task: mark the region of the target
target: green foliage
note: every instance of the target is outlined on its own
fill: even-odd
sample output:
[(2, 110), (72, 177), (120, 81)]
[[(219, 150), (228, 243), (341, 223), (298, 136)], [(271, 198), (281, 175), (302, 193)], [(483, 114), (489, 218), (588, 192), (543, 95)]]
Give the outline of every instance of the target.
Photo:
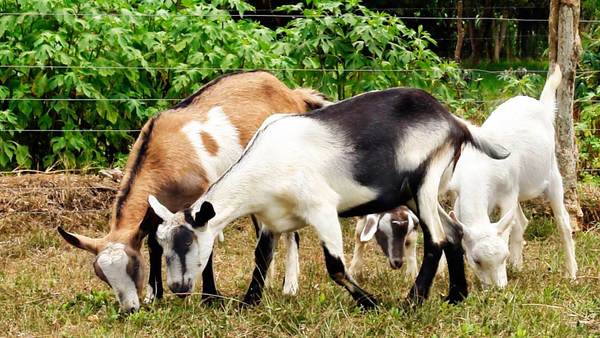
[(527, 73), (525, 69), (520, 69), (514, 70), (510, 69), (503, 72), (498, 78), (504, 82), (504, 85), (501, 90), (502, 94), (511, 96), (516, 94), (519, 95), (524, 95), (532, 97), (539, 97), (544, 79), (542, 76), (532, 73)]
[[(576, 126), (580, 156), (580, 167), (595, 170), (600, 170), (600, 62), (600, 26), (597, 25), (588, 32), (583, 34), (583, 52), (581, 64), (581, 69), (576, 89), (578, 99), (576, 107), (579, 111), (579, 121)], [(583, 172), (584, 179), (589, 180), (594, 180), (600, 183), (598, 176), (599, 172)], [(600, 14), (600, 8), (597, 12)]]
[[(480, 122), (504, 99), (517, 94), (538, 96), (543, 82), (542, 76), (523, 74), (519, 70), (507, 72), (498, 78), (492, 74), (462, 70), (455, 62), (442, 59), (432, 51), (438, 43), (421, 27), (411, 29), (395, 16), (370, 10), (357, 1), (308, 1), (304, 4), (282, 6), (279, 10), (304, 15), (274, 30), (242, 16), (253, 6), (241, 0), (124, 1), (39, 0), (0, 1), (0, 11), (15, 13), (59, 13), (63, 15), (4, 15), (0, 17), (0, 64), (24, 67), (0, 67), (0, 168), (68, 168), (90, 166), (123, 165), (135, 132), (72, 132), (79, 129), (122, 130), (139, 129), (147, 119), (191, 94), (212, 78), (232, 70), (245, 69), (269, 69), (290, 86), (309, 86), (321, 91), (333, 99), (342, 99), (365, 91), (400, 86), (423, 88), (445, 103), (456, 114)], [(600, 143), (597, 133), (583, 130), (598, 127), (598, 105), (588, 104), (589, 100), (598, 99), (597, 75), (589, 75), (578, 82), (581, 113), (580, 131), (583, 167), (597, 166)], [(584, 68), (598, 69), (597, 28), (585, 40)], [(23, 129), (56, 130), (51, 132), (17, 132)], [(230, 13), (240, 13), (242, 18), (232, 18)]]
[[(25, 100), (6, 100), (0, 102), (0, 126), (2, 130), (47, 129), (60, 131), (31, 134), (8, 131), (0, 132), (0, 168), (103, 166), (121, 161), (134, 135), (123, 132), (69, 132), (74, 129), (139, 129), (146, 119), (173, 104), (168, 99), (183, 98), (217, 75), (233, 69), (304, 69), (308, 71), (276, 71), (277, 75), (291, 85), (310, 85), (335, 98), (344, 98), (364, 91), (402, 85), (430, 88), (443, 100), (454, 96), (455, 87), (438, 84), (447, 83), (465, 87), (456, 64), (442, 60), (427, 48), (433, 41), (425, 31), (408, 29), (400, 20), (387, 14), (374, 13), (356, 2), (315, 2), (302, 11), (309, 17), (295, 20), (275, 31), (247, 19), (233, 20), (228, 9), (242, 14), (253, 7), (240, 0), (186, 1), (128, 1), (25, 0), (17, 2), (0, 1), (1, 12), (61, 13), (65, 15), (8, 15), (0, 17), (0, 63), (4, 65), (23, 65), (27, 67), (0, 68), (0, 99), (20, 98)], [(100, 99), (96, 101), (67, 101), (63, 99)], [(166, 99), (157, 101), (135, 100), (141, 98)], [(26, 100), (30, 98), (63, 100)], [(322, 19), (313, 16), (328, 15)]]

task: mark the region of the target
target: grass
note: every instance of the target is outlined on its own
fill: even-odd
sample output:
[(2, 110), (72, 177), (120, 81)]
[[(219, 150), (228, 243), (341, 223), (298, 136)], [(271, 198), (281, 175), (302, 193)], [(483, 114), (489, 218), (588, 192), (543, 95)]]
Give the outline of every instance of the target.
[[(69, 247), (59, 239), (57, 233), (43, 224), (30, 223), (20, 232), (14, 231), (20, 224), (13, 224), (10, 232), (6, 223), (0, 225), (0, 280), (1, 336), (182, 336), (186, 335), (227, 336), (363, 336), (367, 335), (412, 336), (596, 336), (600, 334), (600, 234), (598, 230), (576, 233), (577, 257), (580, 267), (580, 277), (575, 283), (562, 278), (563, 257), (561, 244), (550, 219), (533, 219), (528, 231), (524, 271), (509, 273), (509, 287), (504, 290), (481, 291), (470, 274), (471, 294), (463, 304), (451, 306), (441, 301), (447, 287), (446, 276), (437, 277), (429, 299), (423, 306), (413, 310), (404, 309), (401, 304), (412, 282), (404, 279), (401, 271), (391, 270), (377, 248), (371, 244), (367, 253), (366, 272), (360, 283), (384, 303), (378, 310), (365, 312), (358, 310), (348, 293), (330, 281), (326, 273), (321, 250), (311, 230), (301, 232), (301, 289), (296, 297), (281, 296), (282, 259), (277, 260), (277, 280), (273, 289), (267, 290), (262, 305), (245, 310), (238, 306), (251, 275), (254, 240), (251, 227), (246, 220), (230, 226), (225, 233), (226, 242), (218, 245), (216, 256), (216, 277), (221, 292), (230, 298), (217, 305), (202, 305), (197, 294), (182, 300), (167, 293), (163, 300), (129, 316), (120, 315), (116, 301), (110, 290), (94, 276), (90, 254)], [(351, 253), (353, 225), (345, 224), (346, 253)]]

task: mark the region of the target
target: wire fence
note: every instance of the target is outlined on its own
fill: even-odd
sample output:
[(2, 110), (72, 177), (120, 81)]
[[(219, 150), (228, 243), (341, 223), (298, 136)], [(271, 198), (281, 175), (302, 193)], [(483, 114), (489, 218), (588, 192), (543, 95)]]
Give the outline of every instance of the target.
[[(171, 18), (176, 17), (191, 18), (189, 17), (204, 18), (214, 18), (219, 16), (219, 14), (209, 13), (166, 13), (159, 15), (155, 13), (137, 12), (130, 11), (118, 13), (87, 13), (65, 12), (1, 12), (0, 16), (52, 16), (56, 17), (65, 16), (88, 17), (102, 17), (106, 16), (115, 17), (167, 17)], [(550, 19), (534, 18), (486, 17), (475, 16), (471, 17), (430, 16), (404, 16), (394, 15), (393, 17), (403, 20), (437, 20), (490, 21), (533, 22), (548, 22)], [(246, 14), (234, 13), (229, 12), (228, 15), (234, 18), (286, 18), (290, 19), (303, 18), (317, 18), (338, 17), (342, 15), (330, 15), (284, 14), (280, 13), (274, 14), (270, 14), (250, 13)], [(600, 20), (592, 19), (580, 19), (580, 23), (600, 23)], [(356, 16), (370, 18), (380, 17), (380, 15), (354, 15)]]
[[(0, 65), (0, 69), (46, 69), (69, 70), (107, 70), (168, 71), (245, 71), (251, 69), (235, 68), (181, 66), (171, 67), (163, 66), (77, 65), (40, 65), (6, 64)], [(117, 102), (137, 101), (154, 102), (171, 102), (180, 101), (185, 98), (135, 98), (129, 97), (107, 98), (102, 97), (94, 98), (49, 98), (16, 97), (0, 99), (0, 102), (13, 101), (45, 101), (90, 102), (106, 101)], [(95, 17), (100, 16), (157, 17), (156, 13), (129, 12), (113, 13), (40, 12), (1, 12), (0, 16), (62, 16)], [(425, 72), (431, 70), (425, 69), (351, 69), (325, 68), (317, 69), (295, 68), (266, 68), (262, 70), (277, 72), (350, 72), (363, 73), (386, 72), (400, 73)], [(394, 17), (404, 20), (460, 20), (528, 22), (548, 22), (548, 19), (528, 18), (493, 17), (463, 17), (459, 18), (447, 16), (395, 16)], [(100, 133), (137, 133), (141, 129), (0, 129), (0, 132), (56, 133), (75, 132)], [(249, 14), (229, 13), (231, 17), (248, 18), (321, 18), (329, 17), (333, 15), (314, 15), (274, 13), (273, 10), (256, 10)], [(209, 18), (214, 16), (213, 14), (191, 13), (186, 14), (176, 13), (165, 13), (160, 16), (175, 17), (196, 17)], [(508, 70), (494, 70), (471, 68), (461, 70), (472, 73), (502, 74)], [(547, 74), (547, 70), (527, 69), (521, 68), (512, 70), (527, 73)], [(463, 8), (490, 9), (515, 9), (515, 7), (504, 7), (500, 6), (488, 7), (471, 6)], [(43, 189), (107, 189), (99, 187), (57, 187)], [(65, 170), (61, 172), (87, 172), (104, 168), (86, 168), (82, 169)], [(376, 8), (375, 11), (392, 12), (409, 8)], [(600, 69), (578, 72), (577, 76), (600, 73)], [(576, 132), (595, 132), (600, 131), (598, 128), (576, 129)], [(473, 100), (468, 102), (483, 104), (502, 100)], [(592, 168), (578, 169), (578, 172), (600, 172), (600, 169)], [(598, 19), (581, 19), (581, 23), (600, 23)], [(23, 173), (27, 171), (4, 171), (0, 174)], [(524, 6), (518, 8), (543, 9), (545, 7)], [(486, 37), (475, 37), (474, 39), (483, 40), (494, 39)], [(443, 41), (447, 40), (455, 41), (455, 38), (442, 38), (437, 40)], [(435, 9), (456, 9), (452, 7), (435, 7)], [(600, 100), (585, 100), (585, 102), (598, 103)], [(427, 8), (411, 8), (415, 10), (427, 10)], [(548, 36), (544, 35), (527, 35), (539, 37)], [(365, 17), (376, 17), (376, 15), (371, 16), (363, 15)], [(38, 173), (45, 173), (47, 172), (28, 171)]]

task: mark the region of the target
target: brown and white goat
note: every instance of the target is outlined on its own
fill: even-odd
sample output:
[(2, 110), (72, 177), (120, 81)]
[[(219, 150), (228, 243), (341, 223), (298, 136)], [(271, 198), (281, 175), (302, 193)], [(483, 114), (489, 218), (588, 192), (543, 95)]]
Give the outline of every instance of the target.
[[(168, 209), (175, 211), (191, 206), (221, 174), (239, 158), (244, 148), (263, 121), (274, 113), (300, 113), (323, 106), (326, 102), (320, 94), (308, 89), (290, 89), (268, 72), (256, 71), (222, 76), (208, 83), (197, 92), (170, 109), (149, 120), (144, 126), (131, 151), (110, 220), (110, 232), (102, 238), (92, 238), (67, 232), (59, 227), (58, 231), (67, 242), (97, 255), (93, 264), (96, 275), (111, 286), (124, 311), (136, 311), (139, 307), (139, 297), (143, 284), (143, 266), (140, 251), (143, 238), (149, 234), (150, 269), (148, 299), (162, 296), (161, 262), (162, 250), (155, 237), (155, 231), (160, 221), (148, 205), (149, 194), (158, 196)], [(217, 294), (211, 268), (203, 276), (205, 294)], [(173, 257), (166, 256), (167, 262)]]

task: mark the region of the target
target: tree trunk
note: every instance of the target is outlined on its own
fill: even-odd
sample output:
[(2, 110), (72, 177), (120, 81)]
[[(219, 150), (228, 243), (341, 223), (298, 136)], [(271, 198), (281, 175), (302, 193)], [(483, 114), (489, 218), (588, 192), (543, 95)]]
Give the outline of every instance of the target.
[(581, 44), (578, 30), (580, 11), (580, 0), (551, 0), (549, 24), (549, 54), (551, 66), (557, 63), (562, 69), (563, 79), (557, 91), (557, 119), (556, 123), (557, 141), (557, 155), (559, 167), (562, 175), (565, 193), (565, 203), (568, 210), (575, 230), (580, 229), (578, 220), (583, 216), (578, 200), (577, 189), (577, 165), (578, 151), (575, 141), (573, 123), (573, 104), (575, 77), (576, 68), (581, 49)]
[(457, 40), (455, 49), (454, 54), (454, 58), (456, 62), (460, 63), (461, 59), (461, 54), (464, 38), (465, 33), (462, 20), (463, 4), (463, 0), (457, 0), (457, 6), (456, 10), (457, 20), (456, 24), (457, 26)]
[[(493, 58), (494, 62), (499, 62), (502, 49), (506, 38), (506, 34), (508, 25), (508, 20), (500, 20), (496, 26), (495, 35), (494, 54)], [(505, 9), (501, 18), (508, 18), (508, 11)], [(499, 25), (499, 30), (498, 28)]]

